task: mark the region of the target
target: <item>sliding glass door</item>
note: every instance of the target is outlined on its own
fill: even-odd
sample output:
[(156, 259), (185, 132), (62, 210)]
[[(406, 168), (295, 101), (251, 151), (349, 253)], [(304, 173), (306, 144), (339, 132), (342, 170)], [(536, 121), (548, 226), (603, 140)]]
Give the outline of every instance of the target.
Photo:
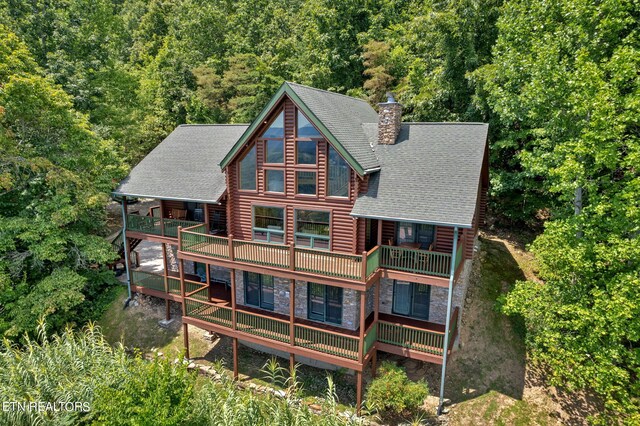
[(317, 321), (341, 325), (342, 319), (342, 311), (343, 289), (338, 287), (329, 286), (313, 283), (309, 283), (308, 288), (308, 318)]
[(422, 319), (428, 320), (429, 316), (430, 294), (431, 286), (423, 284), (402, 282), (394, 282), (393, 297), (393, 307), (392, 312), (395, 314)]

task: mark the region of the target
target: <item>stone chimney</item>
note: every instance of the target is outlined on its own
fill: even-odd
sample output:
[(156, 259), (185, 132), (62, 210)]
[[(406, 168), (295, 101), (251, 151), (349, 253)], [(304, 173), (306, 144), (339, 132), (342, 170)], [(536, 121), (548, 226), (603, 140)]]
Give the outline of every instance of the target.
[(401, 128), (402, 116), (402, 105), (395, 100), (392, 93), (387, 93), (387, 102), (381, 103), (379, 105), (378, 120), (378, 144), (395, 144), (396, 140)]

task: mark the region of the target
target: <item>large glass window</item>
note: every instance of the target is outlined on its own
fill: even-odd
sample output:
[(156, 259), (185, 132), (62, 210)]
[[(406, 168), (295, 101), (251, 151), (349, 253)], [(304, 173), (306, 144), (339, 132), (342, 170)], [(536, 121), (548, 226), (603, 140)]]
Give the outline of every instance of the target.
[(284, 138), (284, 113), (281, 111), (279, 115), (276, 118), (268, 129), (263, 133), (262, 138)]
[(328, 168), (327, 191), (327, 196), (348, 197), (349, 193), (349, 170), (350, 168), (348, 164), (333, 147), (329, 146), (328, 153)]
[(274, 285), (273, 276), (244, 271), (245, 298), (245, 302), (247, 305), (251, 305), (270, 310), (274, 310)]
[(297, 171), (296, 174), (297, 189), (296, 194), (312, 195), (316, 195), (316, 172), (306, 171)]
[(341, 325), (342, 321), (342, 311), (343, 289), (338, 287), (324, 285), (313, 283), (308, 283), (308, 319)]
[(297, 138), (320, 138), (321, 136), (315, 127), (311, 124), (300, 110), (298, 110), (297, 115)]
[(330, 212), (323, 211), (303, 210), (295, 210), (295, 241), (297, 245), (302, 246), (328, 250), (330, 247)]
[(296, 146), (296, 164), (316, 164), (317, 158), (317, 141), (297, 141)]
[(394, 281), (392, 313), (396, 314), (428, 320), (429, 316), (429, 310), (431, 286), (423, 284), (413, 283)]
[(266, 191), (284, 193), (284, 170), (265, 169), (266, 183)]
[(281, 140), (265, 140), (265, 146), (266, 156), (265, 163), (271, 163), (280, 164), (284, 163), (284, 141), (280, 139)]
[(240, 189), (247, 190), (256, 190), (256, 172), (257, 168), (256, 157), (256, 149), (255, 144), (247, 153), (244, 157), (240, 162)]
[(259, 241), (278, 243), (284, 243), (284, 209), (277, 207), (254, 206), (253, 213), (253, 239)]

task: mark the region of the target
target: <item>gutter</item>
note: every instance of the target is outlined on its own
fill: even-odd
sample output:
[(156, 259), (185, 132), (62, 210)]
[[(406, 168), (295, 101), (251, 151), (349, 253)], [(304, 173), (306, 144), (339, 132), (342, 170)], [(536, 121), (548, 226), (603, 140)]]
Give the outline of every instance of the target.
[(375, 215), (367, 215), (350, 213), (351, 216), (355, 218), (364, 218), (380, 220), (385, 220), (399, 222), (401, 221), (404, 222), (433, 225), (437, 226), (456, 227), (466, 229), (471, 229), (474, 227), (471, 225), (467, 225), (455, 223), (440, 222), (421, 220), (403, 218), (395, 217), (391, 217)]
[(128, 197), (146, 198), (150, 198), (159, 200), (174, 201), (183, 201), (218, 205), (222, 204), (218, 201), (205, 200), (185, 198), (167, 197), (141, 194), (121, 193), (113, 191), (115, 192), (111, 192), (112, 196), (123, 197), (130, 196)]

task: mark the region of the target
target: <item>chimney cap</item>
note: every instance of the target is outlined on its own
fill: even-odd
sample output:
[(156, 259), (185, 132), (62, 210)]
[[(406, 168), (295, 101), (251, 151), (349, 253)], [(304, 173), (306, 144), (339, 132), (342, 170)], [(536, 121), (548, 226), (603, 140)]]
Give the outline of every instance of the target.
[(396, 101), (393, 93), (391, 92), (387, 92), (386, 95), (387, 99), (387, 103), (396, 103)]

